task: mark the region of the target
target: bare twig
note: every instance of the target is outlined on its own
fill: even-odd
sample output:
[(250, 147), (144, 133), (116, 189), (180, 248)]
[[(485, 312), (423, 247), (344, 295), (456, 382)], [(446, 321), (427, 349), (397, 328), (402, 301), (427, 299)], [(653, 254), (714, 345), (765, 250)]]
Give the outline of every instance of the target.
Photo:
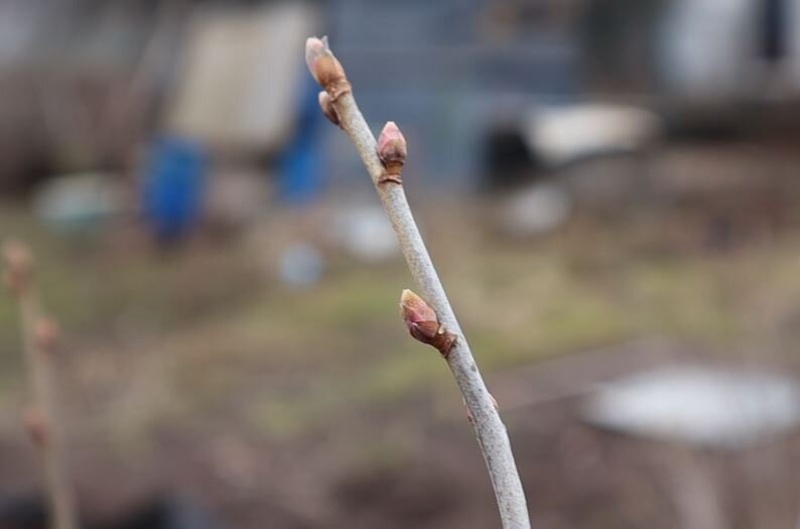
[(72, 490), (68, 481), (59, 418), (57, 410), (52, 369), (52, 356), (59, 339), (59, 330), (54, 322), (42, 316), (34, 282), (34, 263), (29, 249), (20, 243), (12, 242), (5, 245), (4, 252), (6, 263), (5, 281), (9, 289), (16, 298), (19, 304), (23, 345), (30, 381), (33, 403), (24, 416), (25, 425), (32, 440), (41, 453), (50, 505), (50, 519), (52, 529), (77, 529)]
[(377, 143), (357, 105), (343, 67), (330, 51), (326, 39), (308, 38), (306, 46), (306, 60), (311, 71), (326, 93), (320, 96), (320, 103), (327, 117), (345, 131), (354, 143), (375, 185), (382, 204), (395, 230), (410, 271), (433, 310), (436, 328), (419, 329), (414, 338), (424, 337), (443, 353), (467, 405), (490, 476), (504, 529), (528, 529), (530, 525), (525, 497), (505, 427), (481, 376), (466, 340), (457, 321), (410, 210), (402, 183), (401, 171), (406, 155), (405, 141), (396, 125), (391, 122), (387, 123)]

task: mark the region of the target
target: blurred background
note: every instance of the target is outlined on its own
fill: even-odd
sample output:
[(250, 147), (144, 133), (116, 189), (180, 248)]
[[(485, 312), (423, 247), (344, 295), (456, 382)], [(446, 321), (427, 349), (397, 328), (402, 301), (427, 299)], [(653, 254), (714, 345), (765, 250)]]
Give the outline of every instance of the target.
[[(373, 130), (394, 119), (410, 143), (405, 186), (452, 302), (508, 426), (536, 528), (793, 528), (800, 518), (800, 358), (800, 0), (334, 0), (323, 2), (144, 0), (4, 0), (0, 7), (0, 237), (27, 241), (36, 254), (42, 298), (65, 332), (57, 369), (71, 474), (85, 520), (97, 528), (482, 528), (499, 526), (488, 476), (452, 378), (436, 352), (409, 339), (397, 312), (400, 291), (413, 285), (366, 173), (347, 137), (323, 118), (302, 55), (306, 36), (327, 33)], [(0, 298), (0, 527), (40, 527), (41, 466), (19, 420), (28, 400), (17, 310), (9, 295)]]

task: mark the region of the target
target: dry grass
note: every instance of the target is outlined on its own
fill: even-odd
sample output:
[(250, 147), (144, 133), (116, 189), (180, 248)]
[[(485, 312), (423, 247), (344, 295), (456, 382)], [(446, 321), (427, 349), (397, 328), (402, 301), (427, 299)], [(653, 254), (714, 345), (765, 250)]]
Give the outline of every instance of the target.
[[(210, 411), (229, 408), (263, 435), (297, 435), (356, 402), (396, 402), (419, 390), (448, 386), (447, 372), (437, 356), (408, 340), (395, 308), (398, 292), (410, 282), (399, 263), (372, 268), (335, 256), (324, 282), (308, 291), (293, 291), (257, 274), (251, 250), (238, 246), (221, 251), (193, 247), (164, 259), (144, 251), (118, 258), (103, 240), (70, 245), (39, 230), (25, 214), (5, 208), (0, 226), (28, 238), (42, 257), (42, 278), (53, 312), (63, 316), (66, 332), (83, 351), (72, 363), (83, 392), (103, 391), (140, 370), (147, 373), (148, 385), (127, 384), (126, 397), (111, 399), (99, 417), (115, 416), (114, 424), (142, 424), (145, 430), (179, 414), (190, 420)], [(446, 241), (468, 216), (461, 212), (458, 226), (447, 226), (430, 235), (442, 239), (441, 270), (481, 364), (490, 370), (505, 369), (547, 357), (644, 336), (665, 335), (727, 347), (745, 339), (775, 342), (780, 322), (790, 320), (800, 306), (800, 278), (793, 270), (800, 257), (800, 240), (788, 238), (776, 244), (750, 245), (724, 252), (678, 249), (663, 233), (661, 225), (611, 223), (591, 226), (576, 220), (562, 234), (535, 242), (498, 241), (473, 226), (470, 244), (460, 245), (471, 255), (455, 255)], [(0, 336), (3, 372), (0, 382), (0, 407), (8, 420), (20, 388), (13, 314), (8, 300), (0, 300)], [(146, 393), (145, 405), (136, 401), (136, 392)], [(127, 418), (129, 408), (137, 410), (134, 418)]]

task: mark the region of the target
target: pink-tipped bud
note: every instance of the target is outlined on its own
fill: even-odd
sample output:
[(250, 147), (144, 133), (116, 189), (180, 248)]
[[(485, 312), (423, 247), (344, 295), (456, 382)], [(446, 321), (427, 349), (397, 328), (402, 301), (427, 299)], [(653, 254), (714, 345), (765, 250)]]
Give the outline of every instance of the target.
[(305, 56), (308, 68), (316, 80), (330, 95), (334, 101), (342, 94), (350, 91), (350, 86), (346, 78), (344, 70), (340, 62), (335, 58), (328, 45), (327, 37), (318, 38), (316, 37), (309, 37), (306, 42)]
[(46, 318), (41, 318), (34, 324), (34, 339), (36, 344), (40, 350), (48, 352), (54, 351), (60, 341), (61, 335), (60, 329), (58, 325), (54, 320)]
[(402, 315), (404, 320), (407, 324), (412, 323), (419, 323), (429, 321), (438, 322), (438, 318), (435, 312), (419, 295), (408, 289), (404, 289), (401, 294), (400, 306)]
[(31, 439), (36, 446), (41, 447), (45, 445), (48, 439), (47, 423), (41, 411), (36, 408), (29, 408), (24, 413), (22, 419), (26, 430)]
[(14, 294), (18, 295), (28, 287), (32, 279), (34, 262), (32, 254), (27, 246), (17, 241), (8, 241), (3, 248), (3, 255), (6, 265), (6, 270), (3, 277), (4, 281), (7, 286)]
[(329, 94), (325, 91), (321, 91), (318, 95), (319, 104), (324, 114), (330, 122), (331, 121), (334, 125), (341, 127), (340, 121), (332, 100)]
[(378, 154), (389, 174), (398, 174), (406, 162), (407, 152), (407, 143), (401, 131), (393, 121), (389, 121), (384, 126), (378, 140)]
[(328, 44), (326, 35), (322, 38), (312, 37), (307, 38), (305, 50), (305, 58), (308, 68), (313, 74), (317, 60), (330, 54), (330, 50)]
[(401, 315), (411, 336), (418, 341), (432, 346), (439, 350), (446, 359), (456, 340), (456, 335), (449, 332), (441, 325), (435, 312), (423, 299), (413, 292), (407, 289), (402, 292), (400, 301)]

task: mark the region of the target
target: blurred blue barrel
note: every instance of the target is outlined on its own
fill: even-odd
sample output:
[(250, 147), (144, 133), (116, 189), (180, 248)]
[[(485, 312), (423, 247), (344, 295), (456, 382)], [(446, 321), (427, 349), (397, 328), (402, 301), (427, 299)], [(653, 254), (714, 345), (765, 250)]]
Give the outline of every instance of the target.
[(319, 86), (305, 70), (302, 76), (301, 94), (299, 98), (294, 134), (289, 141), (279, 160), (278, 182), (279, 196), (282, 202), (289, 205), (300, 206), (311, 203), (318, 199), (324, 191), (325, 183), (322, 138), (322, 128), (327, 124), (319, 107), (318, 98)]
[(201, 218), (208, 164), (208, 157), (204, 149), (199, 143), (183, 138), (168, 137), (155, 140), (151, 145), (143, 185), (143, 212), (145, 220), (155, 237), (162, 243), (175, 242), (184, 238), (196, 227)]

